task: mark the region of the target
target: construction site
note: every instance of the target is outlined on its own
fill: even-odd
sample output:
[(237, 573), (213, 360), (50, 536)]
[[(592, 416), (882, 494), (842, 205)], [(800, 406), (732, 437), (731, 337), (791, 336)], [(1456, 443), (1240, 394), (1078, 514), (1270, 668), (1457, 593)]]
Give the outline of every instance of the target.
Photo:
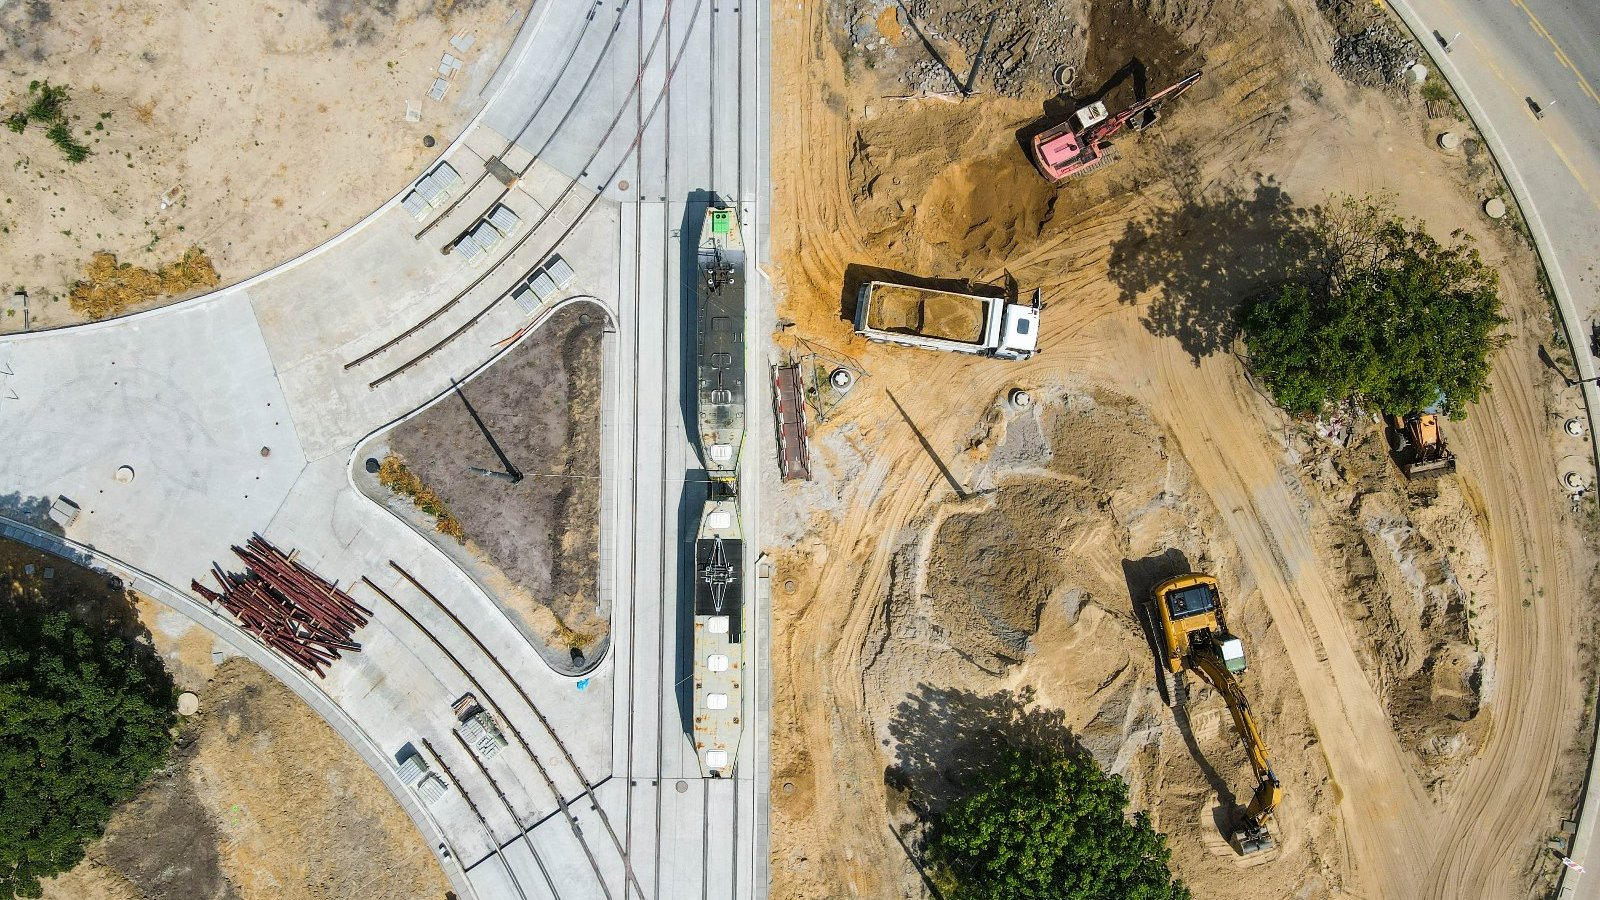
[[(773, 897), (931, 897), (919, 848), (928, 819), (995, 748), (1037, 740), (1084, 751), (1129, 784), (1132, 801), (1168, 839), (1174, 872), (1200, 897), (1538, 897), (1552, 890), (1588, 759), (1593, 641), (1594, 515), (1584, 487), (1583, 402), (1562, 373), (1563, 340), (1524, 229), (1505, 210), (1501, 177), (1458, 105), (1420, 90), (1419, 50), (1381, 6), (1319, 0), (1064, 0), (1042, 4), (817, 0), (774, 11), (774, 94), (793, 98), (774, 128), (774, 219), (779, 373), (781, 474), (768, 485), (774, 562)], [(1292, 265), (1290, 240), (1312, 209), (1348, 196), (1382, 196), (1441, 236), (1461, 229), (1499, 274), (1507, 326), (1486, 397), (1457, 422), (1348, 407), (1315, 421), (1287, 417), (1249, 375), (1234, 324), (1239, 305)], [(862, 309), (868, 283), (984, 296), (1039, 294), (1036, 350), (994, 355), (952, 345), (978, 336), (977, 320), (929, 292), (909, 316)]]

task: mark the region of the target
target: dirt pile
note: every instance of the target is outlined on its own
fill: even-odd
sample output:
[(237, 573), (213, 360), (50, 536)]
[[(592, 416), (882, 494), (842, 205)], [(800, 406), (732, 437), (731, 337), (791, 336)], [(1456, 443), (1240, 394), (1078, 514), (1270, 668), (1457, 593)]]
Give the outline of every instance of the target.
[(1492, 675), (1493, 607), (1480, 597), (1491, 589), (1482, 507), (1465, 478), (1452, 477), (1407, 483), (1389, 458), (1384, 429), (1363, 420), (1346, 448), (1302, 435), (1303, 469), (1312, 479), (1327, 517), (1321, 538), (1332, 551), (1332, 574), (1342, 582), (1347, 614), (1362, 642), (1367, 670), (1373, 674), (1402, 744), (1414, 754), (1414, 763), (1425, 784), (1436, 793), (1446, 793), (1464, 765), (1475, 756), (1488, 732), (1487, 716), (1480, 716), (1485, 679)]
[[(1100, 389), (1036, 387), (1037, 404), (1022, 411), (996, 406), (976, 427), (949, 468), (966, 473), (962, 492), (935, 491), (897, 536), (883, 595), (857, 598), (875, 609), (861, 664), (867, 726), (882, 758), (860, 768), (885, 772), (882, 784), (852, 783), (850, 789), (879, 797), (901, 843), (914, 858), (921, 814), (952, 799), (975, 760), (1002, 744), (1044, 739), (1082, 748), (1129, 781), (1136, 806), (1150, 810), (1159, 828), (1182, 835), (1173, 841), (1177, 870), (1195, 886), (1225, 884), (1241, 876), (1222, 833), (1255, 786), (1219, 696), (1195, 686), (1185, 717), (1175, 717), (1159, 694), (1152, 645), (1132, 604), (1161, 578), (1193, 569), (1215, 572), (1225, 581), (1233, 624), (1249, 645), (1253, 669), (1247, 687), (1257, 708), (1270, 711), (1277, 768), (1292, 792), (1290, 822), (1272, 866), (1249, 869), (1251, 883), (1280, 897), (1323, 879), (1319, 860), (1336, 850), (1325, 772), (1286, 670), (1286, 656), (1249, 585), (1240, 583), (1237, 558), (1224, 529), (1160, 426), (1130, 399)], [(775, 871), (774, 897), (835, 897), (842, 877), (870, 896), (918, 896), (916, 865), (897, 853), (863, 867), (839, 858), (788, 858)], [(775, 818), (785, 846), (817, 847), (805, 836), (834, 820), (829, 796), (811, 789), (809, 757), (779, 758), (774, 782), (796, 785), (793, 793), (775, 795)]]

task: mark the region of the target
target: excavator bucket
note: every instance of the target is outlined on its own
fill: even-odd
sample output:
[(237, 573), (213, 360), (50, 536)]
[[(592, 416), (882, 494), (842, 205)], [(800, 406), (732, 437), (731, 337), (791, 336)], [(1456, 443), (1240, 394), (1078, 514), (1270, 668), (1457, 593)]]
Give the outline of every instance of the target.
[(1275, 843), (1268, 831), (1263, 829), (1243, 829), (1235, 832), (1232, 841), (1237, 848), (1241, 856), (1248, 856), (1275, 849)]
[(1446, 455), (1437, 459), (1412, 463), (1403, 467), (1404, 473), (1408, 479), (1429, 478), (1437, 477), (1456, 472), (1456, 461), (1454, 456), (1446, 451)]

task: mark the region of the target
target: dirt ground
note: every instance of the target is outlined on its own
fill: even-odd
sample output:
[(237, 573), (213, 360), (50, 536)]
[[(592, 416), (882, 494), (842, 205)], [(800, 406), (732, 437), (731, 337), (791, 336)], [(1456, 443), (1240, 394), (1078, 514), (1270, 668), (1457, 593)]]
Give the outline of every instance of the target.
[(381, 898), (444, 898), (449, 885), (414, 826), (369, 768), (322, 720), (289, 691), (208, 632), (146, 597), (126, 593), (98, 574), (8, 541), (0, 541), (0, 569), (9, 583), (26, 585), (51, 601), (75, 598), (77, 612), (125, 619), (129, 635), (149, 643), (161, 657), (177, 689), (197, 692), (201, 711), (181, 721), (172, 761), (134, 798), (115, 811), (106, 832), (77, 867), (43, 884), (47, 900), (244, 900), (278, 898), (321, 900), (353, 896)]
[(46, 885), (45, 898), (159, 900), (289, 898), (320, 900), (353, 896), (380, 898), (445, 898), (449, 889), (442, 872), (414, 827), (377, 778), (343, 740), (292, 693), (245, 659), (235, 657), (224, 662), (205, 685), (199, 686), (200, 712), (184, 721), (173, 763), (114, 815), (104, 838), (92, 846), (84, 863)]
[[(1176, 869), (1201, 898), (1539, 896), (1556, 865), (1540, 848), (1574, 801), (1586, 762), (1588, 713), (1594, 618), (1584, 601), (1596, 572), (1586, 519), (1556, 486), (1557, 459), (1587, 451), (1558, 428), (1581, 404), (1537, 354), (1557, 331), (1517, 224), (1486, 220), (1478, 203), (1502, 190), (1480, 145), (1445, 154), (1433, 138), (1466, 125), (1449, 114), (1430, 120), (1414, 91), (1361, 87), (1333, 72), (1334, 48), (1382, 19), (1369, 5), (1255, 0), (1103, 0), (1022, 8), (929, 0), (905, 15), (893, 4), (820, 0), (775, 11), (774, 89), (796, 100), (774, 124), (775, 166), (794, 175), (777, 187), (773, 222), (781, 314), (803, 338), (860, 361), (866, 377), (812, 437), (813, 482), (773, 487), (774, 601), (773, 893), (776, 898), (921, 896), (912, 808), (938, 804), (983, 742), (1041, 733), (1078, 743), (1131, 782), (1133, 798), (1169, 835)], [(1247, 380), (1232, 325), (1237, 304), (1286, 268), (1280, 237), (1338, 195), (1383, 195), (1442, 237), (1463, 228), (1501, 273), (1511, 341), (1499, 357), (1489, 396), (1446, 430), (1461, 470), (1432, 484), (1405, 483), (1365, 410), (1349, 415), (1347, 448), (1284, 416)], [(1186, 727), (1158, 698), (1150, 652), (1130, 601), (1161, 575), (1186, 566), (1216, 573), (1252, 664), (1246, 683), (1286, 792), (1273, 855), (1241, 861), (1220, 835), (1230, 804), (1249, 795), (1250, 773), (1218, 697), (1192, 693)], [(851, 335), (849, 266), (865, 264), (927, 276), (1044, 289), (1042, 353), (1023, 364), (872, 346)], [(1035, 174), (1022, 149), (1036, 130), (1096, 96), (1115, 109), (1198, 68), (1207, 74), (1146, 134), (1119, 137), (1117, 164), (1055, 190)], [(925, 77), (934, 49), (955, 72), (969, 72), (994, 11), (994, 34), (1010, 34), (1047, 12), (1075, 42), (1017, 69), (1020, 86), (977, 72), (975, 96), (962, 101)], [(1022, 414), (1001, 405), (1018, 384), (1041, 401)]]
[[(365, 216), (447, 145), (478, 107), (464, 99), (486, 79), (508, 47), (527, 4), (508, 0), (281, 0), (267, 3), (160, 0), (132, 5), (22, 0), (0, 7), (0, 110), (6, 116), (28, 105), (32, 81), (71, 87), (68, 116), (73, 136), (91, 151), (86, 161), (72, 165), (46, 137), (44, 124), (0, 137), (0, 248), (5, 257), (4, 298), (20, 287), (28, 290), (31, 324), (35, 327), (75, 322), (65, 295), (98, 250), (152, 270), (175, 261), (193, 244), (209, 254), (224, 284), (235, 282), (304, 251)], [(426, 98), (446, 52), (465, 61), (442, 102)], [(24, 313), (8, 305), (0, 331), (21, 330)], [(474, 35), (466, 53), (451, 47), (452, 35)], [(418, 122), (406, 122), (408, 102), (420, 110)]]
[[(463, 562), (522, 625), (544, 643), (555, 664), (582, 664), (570, 651), (594, 657), (608, 636), (609, 616), (597, 606), (602, 349), (605, 314), (596, 307), (576, 303), (559, 311), (509, 354), (447, 399), (400, 425), (382, 439), (462, 523), (465, 547), (437, 534), (433, 539)], [(496, 447), (523, 478), (520, 482), (485, 474), (509, 472)]]

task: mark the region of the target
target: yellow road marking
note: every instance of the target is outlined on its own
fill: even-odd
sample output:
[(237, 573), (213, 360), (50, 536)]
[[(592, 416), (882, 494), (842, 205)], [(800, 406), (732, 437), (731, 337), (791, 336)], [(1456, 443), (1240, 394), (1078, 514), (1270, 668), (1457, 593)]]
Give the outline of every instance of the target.
[(1573, 73), (1582, 91), (1593, 101), (1600, 105), (1600, 96), (1581, 73), (1576, 68), (1548, 30), (1525, 4), (1524, 0), (1511, 0), (1512, 4), (1525, 14), (1534, 30), (1553, 47), (1558, 61)]
[(1600, 210), (1600, 201), (1591, 190), (1569, 158), (1555, 141), (1549, 140), (1549, 144), (1582, 190), (1596, 208)]

